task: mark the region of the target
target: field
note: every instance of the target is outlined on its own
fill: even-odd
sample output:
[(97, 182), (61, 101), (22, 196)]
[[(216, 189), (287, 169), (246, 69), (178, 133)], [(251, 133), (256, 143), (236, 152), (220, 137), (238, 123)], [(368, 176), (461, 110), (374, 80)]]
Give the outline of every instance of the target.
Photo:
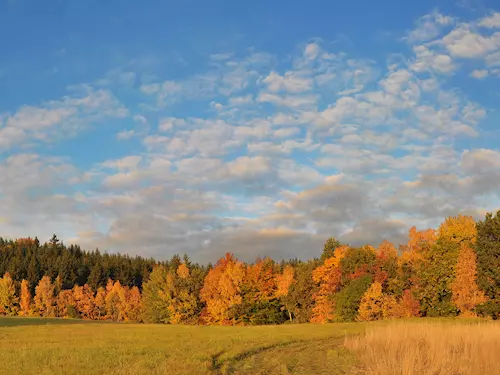
[(0, 322), (0, 374), (169, 374), (175, 375), (208, 374), (277, 374), (330, 375), (350, 373), (355, 357), (343, 347), (345, 335), (360, 332), (362, 325), (353, 324), (319, 325), (291, 325), (256, 327), (226, 327), (143, 325), (83, 322), (79, 320), (23, 318), (2, 318)]
[(390, 323), (262, 326), (258, 327), (220, 327), (122, 324), (89, 322), (68, 319), (0, 318), (0, 374), (184, 374), (281, 374), (324, 375), (349, 374), (390, 375), (500, 375), (500, 323), (475, 320), (421, 320)]

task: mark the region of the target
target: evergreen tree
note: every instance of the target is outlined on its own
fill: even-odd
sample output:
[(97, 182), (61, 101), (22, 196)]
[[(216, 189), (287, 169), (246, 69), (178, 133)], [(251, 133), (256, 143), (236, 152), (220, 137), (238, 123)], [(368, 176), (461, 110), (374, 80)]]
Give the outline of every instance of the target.
[(482, 314), (491, 316), (495, 319), (500, 319), (500, 210), (495, 215), (488, 213), (483, 221), (477, 222), (477, 241), (475, 246), (477, 257), (477, 262), (478, 286), (482, 289), (489, 300), (482, 306), (478, 309)]

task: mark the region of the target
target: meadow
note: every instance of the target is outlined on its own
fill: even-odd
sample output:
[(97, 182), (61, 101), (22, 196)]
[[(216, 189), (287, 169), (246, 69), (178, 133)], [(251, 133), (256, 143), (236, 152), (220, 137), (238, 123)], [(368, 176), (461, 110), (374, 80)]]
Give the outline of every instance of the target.
[(151, 374), (193, 375), (198, 374), (246, 374), (259, 375), (270, 374), (335, 375), (339, 374), (398, 375), (500, 375), (500, 324), (486, 321), (457, 319), (449, 320), (418, 319), (389, 322), (285, 325), (275, 326), (238, 327), (129, 324), (63, 319), (17, 318), (0, 318), (0, 374)]
[(299, 374), (308, 375), (317, 374), (332, 375), (348, 373), (355, 363), (354, 355), (343, 347), (345, 335), (359, 333), (363, 326), (354, 323), (321, 325), (294, 325), (242, 327), (160, 325), (113, 323), (99, 323), (88, 321), (65, 319), (17, 318), (0, 318), (0, 374), (120, 374), (167, 374), (171, 375), (220, 374)]

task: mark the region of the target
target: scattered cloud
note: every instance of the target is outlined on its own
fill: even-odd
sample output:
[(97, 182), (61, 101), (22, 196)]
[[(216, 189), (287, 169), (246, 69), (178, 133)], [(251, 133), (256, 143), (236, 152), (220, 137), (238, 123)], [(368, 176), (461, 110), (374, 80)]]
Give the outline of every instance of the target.
[[(477, 218), (500, 203), (497, 186), (500, 179), (499, 135), (490, 127), (499, 120), (481, 95), (469, 89), (460, 77), (471, 77), (486, 90), (497, 90), (490, 85), (496, 66), (500, 66), (500, 37), (498, 13), (490, 13), (472, 22), (434, 12), (421, 18), (406, 38), (407, 52), (381, 51), (380, 55), (363, 56), (363, 51), (344, 53), (341, 46), (316, 39), (286, 53), (267, 53), (251, 49), (211, 54), (193, 68), (186, 61), (181, 72), (134, 72), (129, 69), (115, 69), (90, 85), (73, 86), (72, 94), (58, 99), (23, 105), (0, 115), (0, 183), (2, 230), (8, 236), (37, 235), (47, 239), (55, 230), (60, 237), (81, 243), (85, 247), (141, 254), (162, 259), (185, 251), (198, 261), (213, 261), (228, 250), (246, 260), (265, 255), (281, 258), (319, 255), (322, 242), (331, 235), (354, 245), (377, 244), (384, 239), (402, 243), (411, 224), (421, 227), (437, 226), (444, 216), (466, 213)], [(96, 150), (87, 143), (86, 155), (80, 156), (63, 148), (66, 139), (88, 141), (83, 133), (114, 140)], [(119, 128), (108, 125), (119, 122)]]

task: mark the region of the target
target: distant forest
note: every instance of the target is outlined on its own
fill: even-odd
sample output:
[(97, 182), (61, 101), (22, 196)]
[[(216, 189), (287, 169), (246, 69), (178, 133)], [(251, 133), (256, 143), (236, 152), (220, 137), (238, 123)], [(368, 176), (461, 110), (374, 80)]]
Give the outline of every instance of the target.
[(0, 239), (0, 308), (0, 315), (57, 317), (173, 324), (199, 324), (248, 325), (315, 322), (364, 321), (425, 316), (478, 316), (500, 319), (500, 210), (494, 215), (489, 212), (482, 221), (476, 222), (468, 216), (447, 217), (437, 229), (418, 230), (414, 227), (409, 230), (408, 243), (398, 248), (386, 240), (376, 246), (353, 247), (331, 238), (327, 239), (320, 257), (304, 261), (295, 259), (278, 263), (268, 258), (258, 259), (252, 264), (243, 263), (229, 252), (214, 265), (201, 265), (194, 263), (187, 257), (174, 256), (171, 260), (161, 262), (136, 256), (85, 251), (76, 245), (64, 246), (55, 235), (43, 245), (36, 238)]

